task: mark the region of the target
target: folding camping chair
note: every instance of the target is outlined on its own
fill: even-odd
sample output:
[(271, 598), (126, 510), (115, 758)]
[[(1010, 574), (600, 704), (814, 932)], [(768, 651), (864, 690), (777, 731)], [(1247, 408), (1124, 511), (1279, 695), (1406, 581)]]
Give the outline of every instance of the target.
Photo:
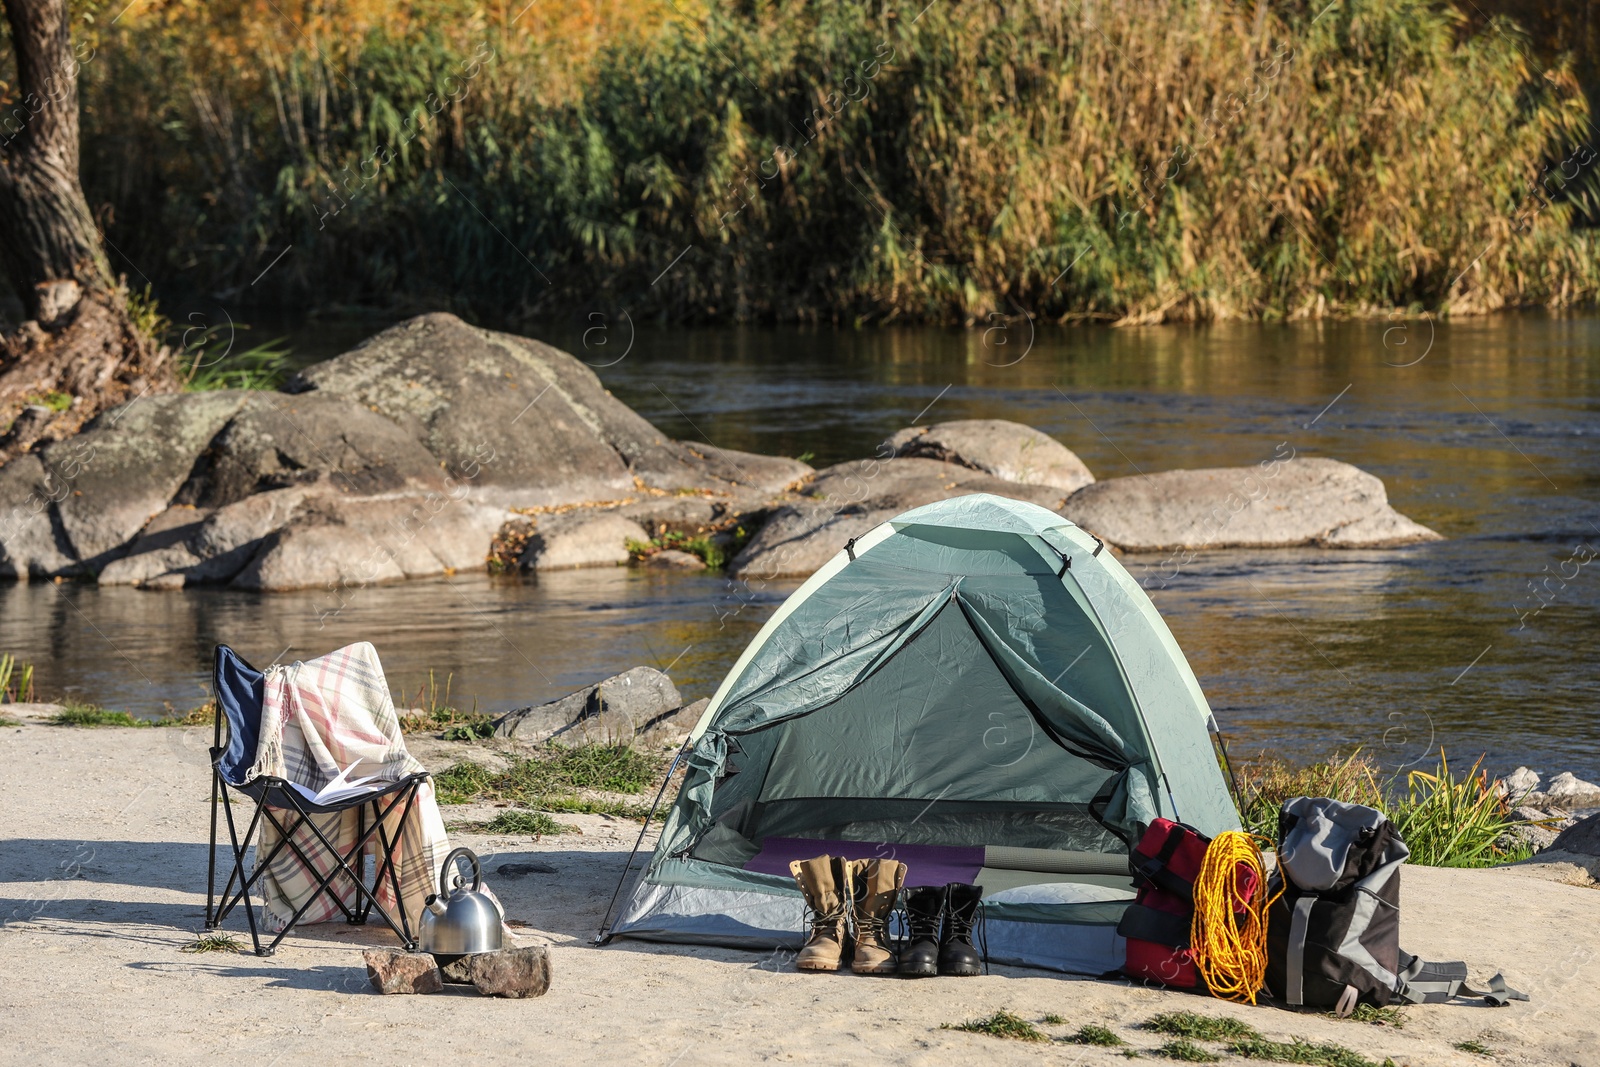
[[(400, 824), (410, 816), (426, 772), (418, 772), (330, 804), (313, 803), (283, 778), (268, 776), (245, 779), (256, 757), (266, 677), (226, 645), (215, 649), (213, 682), (218, 711), (211, 755), (213, 774), (206, 930), (215, 929), (242, 900), (257, 956), (269, 956), (319, 895), (327, 894), (352, 925), (364, 924), (374, 908), (410, 952), (419, 947), (403, 907), (395, 852), (402, 835), (397, 831), (391, 836), (384, 824), (395, 810), (401, 809)], [(263, 948), (250, 896), (251, 888), (287, 846), (318, 883), (282, 930)], [(357, 808), (358, 828), (356, 842), (342, 854), (310, 816), (346, 811)], [(219, 806), (224, 815), (233, 855), (232, 867), (220, 894), (216, 887)], [(264, 818), (277, 828), (282, 837), (265, 856), (257, 855), (253, 866), (246, 863), (246, 854)], [(256, 801), (245, 833), (239, 834), (230, 793), (237, 793)], [(317, 838), (311, 851), (321, 850), (333, 863), (324, 871), (294, 836), (303, 825)], [(380, 847), (370, 887), (363, 879), (365, 850), (375, 836)], [(398, 922), (374, 895), (386, 878), (394, 894)], [(346, 878), (353, 889), (353, 908), (338, 892)], [(222, 719), (228, 722), (227, 745), (223, 745)]]

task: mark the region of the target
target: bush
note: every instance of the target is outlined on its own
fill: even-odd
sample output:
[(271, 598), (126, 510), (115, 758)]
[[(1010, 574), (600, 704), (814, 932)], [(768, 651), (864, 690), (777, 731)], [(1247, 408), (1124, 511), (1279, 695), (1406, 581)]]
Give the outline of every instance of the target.
[[(124, 17), (79, 28), (99, 47), (82, 74), (84, 180), (92, 202), (108, 204), (110, 238), (136, 262), (254, 293), (324, 303), (427, 303), (504, 319), (563, 313), (625, 298), (634, 318), (857, 320), (892, 317), (975, 322), (994, 314), (1148, 321), (1315, 315), (1393, 307), (1465, 310), (1592, 301), (1600, 274), (1592, 236), (1571, 230), (1572, 200), (1590, 187), (1594, 166), (1567, 180), (1558, 165), (1588, 138), (1585, 101), (1565, 66), (1533, 70), (1517, 27), (1497, 19), (1474, 31), (1440, 0), (1353, 0), (1334, 9), (1296, 2), (1243, 18), (1199, 0), (1082, 8), (1040, 0), (934, 5), (911, 19), (872, 0), (628, 3), (600, 30), (559, 5), (504, 21), (461, 1), (256, 5), (220, 0), (210, 4), (138, 5)], [(662, 274), (688, 248), (686, 267)]]
[(1359, 752), (1303, 767), (1266, 757), (1243, 767), (1239, 783), (1243, 807), (1240, 818), (1246, 829), (1276, 842), (1279, 810), (1284, 802), (1296, 796), (1324, 797), (1383, 809), (1411, 851), (1411, 862), (1424, 866), (1479, 867), (1514, 862), (1530, 854), (1525, 846), (1503, 847), (1497, 843), (1518, 823), (1478, 762), (1462, 776), (1451, 771), (1443, 751), (1436, 769), (1380, 777), (1379, 765)]

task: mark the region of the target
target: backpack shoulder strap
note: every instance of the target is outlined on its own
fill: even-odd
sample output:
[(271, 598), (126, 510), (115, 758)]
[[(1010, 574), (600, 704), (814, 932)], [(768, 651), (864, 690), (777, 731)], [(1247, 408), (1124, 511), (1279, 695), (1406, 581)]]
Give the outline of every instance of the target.
[(1465, 962), (1426, 962), (1401, 950), (1400, 959), (1402, 967), (1398, 977), (1396, 993), (1405, 1003), (1444, 1003), (1456, 997), (1478, 997), (1496, 1006), (1504, 1006), (1512, 1000), (1529, 1001), (1528, 995), (1509, 987), (1499, 972), (1490, 979), (1488, 990), (1477, 990), (1467, 984), (1468, 971)]

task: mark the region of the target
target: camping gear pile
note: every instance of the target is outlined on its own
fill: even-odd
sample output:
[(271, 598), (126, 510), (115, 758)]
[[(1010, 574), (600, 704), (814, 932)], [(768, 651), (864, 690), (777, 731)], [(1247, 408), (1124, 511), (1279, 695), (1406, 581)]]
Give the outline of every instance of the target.
[(1276, 869), (1267, 877), (1254, 842), (1245, 834), (1226, 833), (1213, 840), (1189, 828), (1157, 819), (1132, 854), (1132, 866), (1142, 888), (1118, 927), (1128, 940), (1124, 974), (1140, 980), (1253, 1003), (1263, 991), (1291, 1008), (1315, 1008), (1348, 1017), (1359, 1004), (1441, 1003), (1458, 996), (1480, 997), (1495, 1005), (1528, 998), (1495, 975), (1487, 991), (1470, 988), (1464, 962), (1427, 963), (1399, 949), (1399, 876), (1408, 852), (1393, 824), (1377, 809), (1324, 798), (1298, 797), (1281, 808)]
[[(1251, 1002), (1264, 992), (1300, 1004), (1352, 1011), (1356, 1001), (1444, 998), (1466, 990), (1464, 966), (1423, 964), (1398, 951), (1395, 906), (1403, 844), (1375, 811), (1345, 847), (1317, 827), (1344, 819), (1314, 799), (1285, 812), (1281, 869), (1269, 880), (1258, 843), (1242, 832), (1212, 745), (1217, 726), (1183, 654), (1143, 590), (1099, 540), (1048, 509), (977, 493), (915, 508), (852, 540), (781, 605), (728, 673), (673, 766), (685, 773), (650, 860), (628, 887), (631, 858), (596, 941), (619, 937), (797, 951), (800, 969), (914, 976), (975, 973), (987, 961), (1099, 976), (1114, 973)], [(1325, 878), (1305, 867), (1326, 843)]]

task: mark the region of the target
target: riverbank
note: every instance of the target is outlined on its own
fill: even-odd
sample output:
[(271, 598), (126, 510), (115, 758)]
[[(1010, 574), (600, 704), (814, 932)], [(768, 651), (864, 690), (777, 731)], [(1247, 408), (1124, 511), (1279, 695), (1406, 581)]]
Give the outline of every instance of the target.
[[(1498, 969), (1534, 999), (1498, 1010), (1470, 1003), (1406, 1009), (1403, 1028), (1229, 1005), (1204, 998), (1009, 968), (978, 979), (916, 982), (798, 974), (760, 955), (707, 948), (622, 942), (599, 950), (589, 945), (639, 824), (592, 814), (563, 816), (583, 832), (544, 838), (457, 833), (460, 842), (479, 850), (523, 944), (550, 945), (554, 976), (550, 994), (532, 1001), (495, 1001), (474, 996), (378, 997), (368, 988), (359, 950), (389, 943), (374, 929), (332, 925), (295, 931), (274, 956), (183, 953), (201, 926), (204, 900), (208, 730), (77, 730), (31, 725), (0, 730), (0, 966), (15, 979), (0, 986), (0, 1045), (35, 1060), (184, 1064), (250, 1057), (283, 1065), (349, 1062), (359, 1057), (521, 1063), (532, 1053), (549, 1062), (749, 1063), (757, 1060), (934, 1064), (977, 1058), (996, 1063), (1121, 1063), (1119, 1050), (1036, 1045), (941, 1029), (1000, 1010), (1016, 1012), (1058, 1038), (1087, 1023), (1106, 1026), (1143, 1051), (1166, 1040), (1137, 1026), (1161, 1011), (1185, 1010), (1244, 1019), (1271, 1038), (1338, 1043), (1377, 1063), (1480, 1066), (1491, 1060), (1456, 1047), (1471, 1042), (1493, 1050), (1495, 1064), (1592, 1064), (1600, 1036), (1595, 954), (1573, 932), (1600, 928), (1600, 891), (1543, 880), (1535, 867), (1468, 871), (1407, 867), (1404, 873), (1402, 943), (1427, 958), (1466, 960), (1479, 982)], [(493, 808), (447, 807), (446, 822), (481, 820)], [(418, 748), (434, 771), (452, 754)], [(536, 868), (514, 875), (495, 874), (505, 864)]]

